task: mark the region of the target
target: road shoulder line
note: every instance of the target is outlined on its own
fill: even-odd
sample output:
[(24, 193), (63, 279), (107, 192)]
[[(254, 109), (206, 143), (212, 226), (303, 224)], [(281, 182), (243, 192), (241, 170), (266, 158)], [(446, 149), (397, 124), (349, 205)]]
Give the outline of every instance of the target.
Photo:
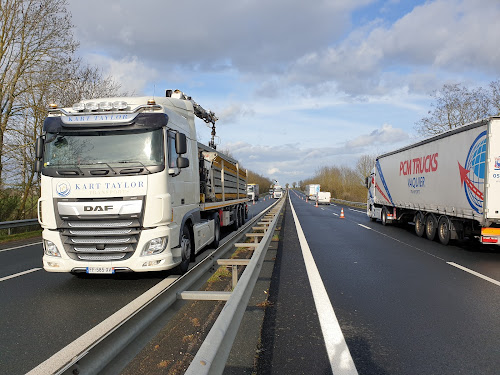
[(331, 367), (333, 373), (345, 375), (350, 374), (358, 374), (339, 324), (327, 293), (318, 270), (306, 239), (295, 211), (290, 196), (289, 198), (291, 207), (300, 244), (302, 251), (307, 273), (311, 287), (315, 304)]

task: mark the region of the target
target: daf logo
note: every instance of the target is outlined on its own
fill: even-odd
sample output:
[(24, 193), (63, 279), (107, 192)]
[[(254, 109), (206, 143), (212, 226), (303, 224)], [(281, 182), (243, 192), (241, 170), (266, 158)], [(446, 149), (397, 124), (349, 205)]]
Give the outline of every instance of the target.
[(108, 205), (104, 206), (84, 206), (84, 211), (92, 211), (96, 212), (101, 211), (109, 211), (113, 209), (113, 206), (111, 205)]

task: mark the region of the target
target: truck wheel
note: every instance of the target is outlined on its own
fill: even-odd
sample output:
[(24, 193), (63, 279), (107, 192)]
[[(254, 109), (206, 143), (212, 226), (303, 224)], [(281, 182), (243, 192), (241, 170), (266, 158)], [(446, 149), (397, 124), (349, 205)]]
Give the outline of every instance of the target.
[(415, 216), (415, 232), (418, 237), (422, 237), (424, 235), (425, 229), (425, 219), (424, 215), (420, 212), (418, 212)]
[(212, 247), (216, 249), (219, 247), (220, 235), (220, 221), (219, 216), (220, 215), (216, 214), (214, 220), (214, 239), (211, 245)]
[(176, 267), (175, 272), (179, 274), (183, 274), (187, 272), (192, 256), (192, 244), (191, 237), (188, 225), (184, 225), (180, 243), (181, 251), (181, 263)]
[(448, 245), (449, 242), (451, 237), (450, 224), (449, 220), (447, 217), (443, 215), (439, 220), (437, 230), (439, 241), (444, 245)]
[(432, 214), (428, 214), (426, 219), (426, 223), (425, 228), (426, 236), (430, 241), (434, 240), (437, 230), (437, 221), (434, 215)]
[(387, 211), (385, 207), (383, 207), (381, 215), (381, 219), (382, 225), (386, 226), (388, 224), (387, 221)]

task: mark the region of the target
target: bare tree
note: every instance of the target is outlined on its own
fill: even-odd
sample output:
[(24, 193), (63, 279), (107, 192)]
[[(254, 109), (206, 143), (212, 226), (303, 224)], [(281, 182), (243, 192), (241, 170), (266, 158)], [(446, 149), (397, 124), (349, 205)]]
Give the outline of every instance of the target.
[(433, 109), (428, 112), (429, 116), (424, 118), (417, 122), (415, 127), (418, 133), (425, 136), (435, 135), (443, 132), (488, 116), (492, 113), (490, 92), (481, 88), (471, 90), (459, 84), (446, 84), (438, 91), (434, 92), (432, 96), (436, 99), (432, 105)]
[(357, 162), (356, 167), (356, 171), (361, 179), (362, 183), (364, 183), (366, 177), (370, 176), (372, 170), (375, 164), (376, 156), (372, 155), (367, 155), (365, 154), (360, 157)]
[(67, 0), (0, 0), (0, 142), (0, 189), (3, 185), (2, 171), (3, 169), (2, 158), (4, 154), (4, 141), (10, 120), (14, 117), (22, 114), (26, 105), (19, 99), (31, 88), (25, 77), (38, 73), (42, 74), (47, 62), (56, 61), (62, 62), (69, 61), (78, 45), (73, 39), (71, 17), (66, 8)]

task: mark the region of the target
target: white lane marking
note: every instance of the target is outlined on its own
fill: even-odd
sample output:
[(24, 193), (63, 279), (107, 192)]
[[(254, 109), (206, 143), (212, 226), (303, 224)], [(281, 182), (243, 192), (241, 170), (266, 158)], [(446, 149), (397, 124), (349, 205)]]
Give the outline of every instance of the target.
[(321, 210), (324, 210), (324, 208), (321, 208)]
[(334, 214), (333, 215), (338, 216), (340, 215), (336, 213), (332, 213)]
[(1, 278), (0, 277), (0, 282), (7, 280), (24, 275), (30, 273), (35, 272), (42, 269), (43, 268), (35, 268), (15, 274)]
[(366, 213), (366, 211), (362, 211), (350, 208), (349, 209), (349, 210), (361, 213)]
[(334, 311), (318, 270), (297, 216), (290, 198), (290, 203), (303, 256), (314, 300), (330, 363), (333, 374), (337, 374), (348, 375), (348, 374), (357, 375), (357, 371)]
[(0, 252), (4, 252), (8, 251), (25, 247), (29, 246), (34, 245), (42, 244), (42, 242), (34, 242), (36, 243), (32, 243), (18, 246), (10, 248), (4, 249), (0, 249)]
[(500, 286), (500, 281), (490, 278), (482, 274), (472, 270), (460, 265), (453, 262), (447, 262), (447, 264), (448, 264), (455, 267), (460, 269), (471, 274), (483, 279), (498, 286)]
[(362, 227), (367, 229), (371, 230), (373, 229), (369, 227), (359, 223), (357, 224)]
[(49, 358), (27, 373), (27, 375), (52, 374), (57, 372), (68, 363), (68, 358), (74, 358), (80, 355), (90, 348), (94, 343), (107, 335), (113, 330), (120, 325), (130, 316), (137, 313), (141, 309), (151, 300), (162, 293), (166, 288), (176, 280), (179, 276), (169, 276), (163, 280), (100, 323), (98, 324)]

